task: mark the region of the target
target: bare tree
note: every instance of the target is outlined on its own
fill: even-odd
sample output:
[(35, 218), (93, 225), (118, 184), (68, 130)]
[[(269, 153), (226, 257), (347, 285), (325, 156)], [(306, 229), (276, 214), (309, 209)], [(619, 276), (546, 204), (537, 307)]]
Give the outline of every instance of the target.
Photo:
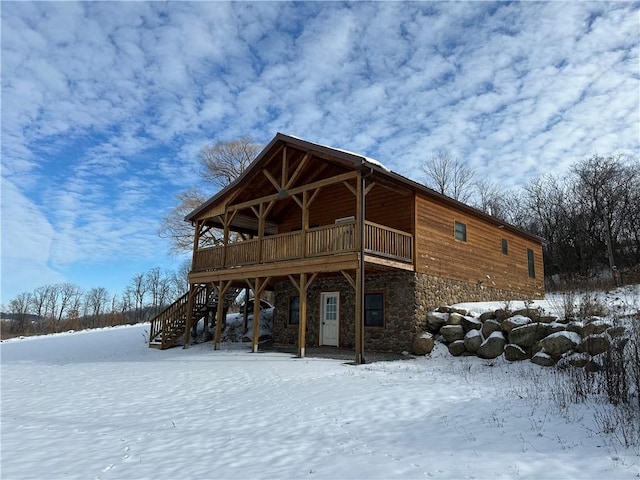
[[(201, 149), (199, 156), (199, 161), (201, 168), (199, 174), (204, 181), (219, 188), (224, 187), (233, 181), (248, 167), (259, 151), (261, 147), (250, 138), (245, 137), (227, 142), (219, 142)], [(177, 195), (176, 205), (163, 219), (159, 231), (159, 237), (171, 239), (171, 253), (178, 254), (190, 251), (193, 245), (193, 227), (184, 221), (184, 217), (204, 202), (209, 196), (199, 188), (194, 187)], [(220, 232), (210, 229), (202, 239), (203, 243), (212, 245), (220, 240)]]
[(242, 138), (226, 142), (218, 142), (213, 145), (202, 148), (200, 152), (200, 162), (204, 168), (201, 171), (201, 175), (204, 180), (212, 184), (220, 187), (224, 187), (234, 181), (248, 167), (260, 150), (260, 145), (256, 143), (249, 137), (242, 137)]
[(504, 192), (502, 188), (497, 182), (487, 179), (482, 179), (475, 182), (476, 197), (475, 205), (477, 208), (488, 214), (504, 220), (506, 221), (508, 216), (506, 202), (507, 192)]
[(59, 301), (61, 284), (54, 284), (48, 286), (48, 296), (46, 301), (45, 310), (45, 318), (53, 324), (55, 325), (58, 317)]
[(144, 274), (137, 274), (131, 279), (131, 283), (126, 292), (133, 300), (135, 318), (133, 323), (139, 323), (143, 321), (143, 311), (148, 291), (148, 285)]
[(172, 296), (172, 274), (167, 272), (162, 273), (160, 269), (156, 267), (147, 272), (146, 275), (147, 288), (151, 297), (151, 306), (153, 309), (153, 315), (157, 314), (161, 308), (168, 304)]
[(10, 329), (15, 333), (24, 333), (27, 328), (26, 324), (32, 301), (32, 295), (27, 292), (22, 292), (9, 302), (9, 308), (10, 312), (13, 316), (12, 328)]
[(185, 216), (194, 210), (206, 200), (206, 194), (201, 190), (194, 187), (177, 195), (176, 202), (176, 206), (162, 219), (162, 223), (158, 233), (161, 238), (168, 238), (172, 241), (171, 248), (171, 252), (175, 254), (179, 254), (190, 251), (193, 246), (193, 240), (194, 230), (192, 225), (184, 221)]
[(177, 272), (174, 272), (172, 279), (172, 283), (176, 293), (181, 294), (189, 289), (189, 285), (188, 276), (190, 272), (191, 268), (191, 259), (187, 259), (182, 262), (178, 268)]
[(103, 287), (97, 287), (89, 290), (85, 295), (85, 302), (87, 315), (91, 323), (91, 327), (94, 328), (100, 326), (100, 320), (106, 309), (109, 297), (107, 290)]
[(585, 209), (592, 212), (594, 221), (598, 226), (604, 241), (609, 268), (613, 271), (616, 264), (614, 252), (616, 245), (622, 240), (619, 234), (626, 222), (626, 215), (629, 211), (630, 189), (637, 189), (637, 167), (629, 169), (620, 155), (604, 157), (598, 155), (594, 155), (588, 159), (575, 165), (572, 170), (577, 177), (575, 194)]
[(441, 150), (422, 163), (420, 167), (425, 175), (425, 184), (442, 194), (466, 203), (470, 200), (473, 194), (473, 183), (474, 171), (469, 167), (460, 161), (448, 151)]
[(42, 286), (35, 289), (31, 297), (32, 305), (32, 310), (35, 315), (40, 319), (44, 319), (46, 312), (46, 305), (48, 301), (48, 293), (50, 286)]
[(76, 316), (80, 307), (78, 302), (82, 294), (80, 287), (71, 283), (63, 283), (58, 285), (59, 297), (58, 315), (57, 316), (56, 323), (59, 327), (66, 312), (68, 314), (70, 310), (75, 309)]

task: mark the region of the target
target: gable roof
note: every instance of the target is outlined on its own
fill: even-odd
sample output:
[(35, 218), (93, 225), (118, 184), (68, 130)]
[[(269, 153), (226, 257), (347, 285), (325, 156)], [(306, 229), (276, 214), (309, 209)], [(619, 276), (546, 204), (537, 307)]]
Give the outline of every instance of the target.
[(482, 211), (440, 193), (390, 170), (378, 161), (356, 153), (303, 140), (297, 137), (281, 133), (277, 133), (274, 138), (270, 141), (241, 175), (231, 183), (219, 191), (185, 217), (185, 221), (193, 221), (201, 214), (218, 203), (226, 197), (238, 190), (243, 183), (261, 169), (262, 164), (271, 156), (273, 152), (283, 145), (288, 145), (302, 151), (314, 154), (332, 161), (336, 161), (348, 169), (366, 171), (370, 175), (375, 176), (377, 181), (382, 180), (388, 183), (414, 191), (492, 224), (507, 229), (538, 243), (544, 243), (544, 239), (505, 222)]

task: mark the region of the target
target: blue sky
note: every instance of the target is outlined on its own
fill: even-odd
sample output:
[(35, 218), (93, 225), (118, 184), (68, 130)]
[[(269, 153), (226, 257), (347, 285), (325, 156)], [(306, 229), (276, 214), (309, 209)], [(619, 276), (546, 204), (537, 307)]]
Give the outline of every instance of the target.
[(571, 163), (594, 154), (624, 153), (637, 157), (640, 147), (640, 7), (638, 3), (572, 2), (515, 3), (447, 2), (286, 3), (162, 2), (2, 2), (1, 209), (2, 304), (19, 294), (47, 283), (72, 282), (86, 289), (101, 286), (119, 294), (134, 274), (156, 267), (174, 269), (181, 260), (168, 255), (168, 243), (157, 236), (160, 220), (175, 203), (174, 194), (197, 184), (197, 154), (201, 146), (246, 135), (266, 144), (278, 131), (374, 157), (399, 174), (421, 181), (418, 165), (438, 150), (447, 149), (474, 168), (478, 175), (514, 189), (546, 171), (561, 174)]

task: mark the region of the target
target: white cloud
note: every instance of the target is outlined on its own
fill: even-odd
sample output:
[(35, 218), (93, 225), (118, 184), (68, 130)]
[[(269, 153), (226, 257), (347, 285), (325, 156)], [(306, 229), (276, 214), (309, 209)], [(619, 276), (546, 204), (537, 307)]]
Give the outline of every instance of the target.
[(1, 228), (1, 248), (2, 254), (1, 269), (2, 296), (3, 300), (11, 298), (23, 291), (29, 291), (43, 284), (61, 282), (63, 277), (59, 272), (52, 268), (49, 261), (52, 247), (53, 228), (46, 217), (41, 213), (40, 209), (24, 196), (12, 182), (3, 177), (0, 208)]

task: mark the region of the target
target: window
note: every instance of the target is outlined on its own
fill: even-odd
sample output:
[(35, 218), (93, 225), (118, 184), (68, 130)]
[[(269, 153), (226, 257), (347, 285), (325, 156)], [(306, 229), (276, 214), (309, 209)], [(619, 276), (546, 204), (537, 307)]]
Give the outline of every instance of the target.
[(364, 321), (365, 327), (384, 327), (384, 295), (381, 293), (372, 293), (368, 294), (365, 294), (365, 304), (364, 309), (365, 317)]
[(298, 325), (300, 321), (300, 296), (290, 296), (289, 299), (289, 319), (288, 323), (291, 325)]
[(533, 250), (529, 249), (527, 249), (528, 265), (528, 274), (530, 278), (535, 278), (535, 271), (534, 254)]
[(455, 222), (455, 239), (460, 241), (467, 242), (466, 224), (456, 221)]
[(506, 239), (502, 239), (502, 244), (501, 242), (502, 248), (502, 253), (503, 255), (507, 255), (508, 253), (508, 243)]

